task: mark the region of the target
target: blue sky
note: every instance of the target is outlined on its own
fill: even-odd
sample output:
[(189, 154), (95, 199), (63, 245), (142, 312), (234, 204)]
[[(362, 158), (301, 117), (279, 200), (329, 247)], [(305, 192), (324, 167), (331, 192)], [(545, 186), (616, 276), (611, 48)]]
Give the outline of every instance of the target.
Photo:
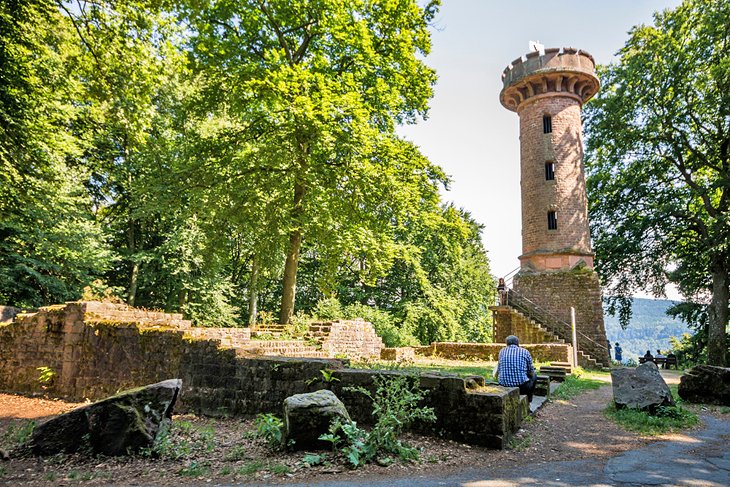
[(547, 47), (576, 47), (590, 52), (599, 64), (609, 64), (628, 38), (628, 31), (635, 25), (652, 23), (653, 12), (677, 6), (680, 1), (618, 0), (606, 1), (584, 0), (549, 1), (444, 0), (432, 34), (432, 51), (426, 62), (436, 70), (439, 78), (428, 119), (401, 129), (400, 133), (417, 144), (430, 159), (445, 169), (452, 179), (450, 191), (444, 193), (445, 198), (470, 211), (477, 221), (485, 226), (483, 237), (492, 265), (493, 275), (504, 275), (519, 265), (517, 258), (521, 251), (520, 218), (518, 117), (501, 106), (498, 97), (501, 87), (501, 72), (512, 60), (528, 52), (528, 41), (538, 40)]

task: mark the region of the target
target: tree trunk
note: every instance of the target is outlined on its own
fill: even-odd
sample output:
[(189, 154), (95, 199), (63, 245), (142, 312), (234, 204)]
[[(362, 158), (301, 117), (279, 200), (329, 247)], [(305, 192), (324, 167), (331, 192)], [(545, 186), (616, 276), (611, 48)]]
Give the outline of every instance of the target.
[(293, 222), (295, 227), (290, 233), (290, 242), (284, 270), (282, 299), (280, 317), (280, 324), (289, 324), (294, 313), (294, 309), (296, 290), (296, 278), (300, 256), (302, 240), (302, 234), (300, 226), (300, 217), (302, 210), (302, 202), (305, 192), (305, 186), (301, 181), (295, 182), (295, 191), (293, 213)]
[(248, 319), (249, 326), (253, 326), (256, 324), (257, 316), (257, 304), (258, 294), (257, 286), (259, 269), (256, 255), (254, 255), (252, 259), (251, 269), (251, 273), (249, 281), (249, 300), (248, 304), (249, 320)]
[[(136, 298), (136, 296), (140, 266), (139, 262), (133, 260), (130, 274), (128, 292), (128, 297), (127, 301), (130, 306), (134, 306)], [(130, 257), (134, 259), (136, 247), (135, 229), (133, 220), (129, 220), (127, 230), (127, 244)]]
[(726, 340), (726, 329), (728, 322), (729, 289), (728, 272), (723, 257), (725, 255), (721, 255), (713, 262), (712, 271), (712, 298), (709, 310), (708, 337), (708, 363), (711, 365), (727, 367), (726, 358), (727, 347)]

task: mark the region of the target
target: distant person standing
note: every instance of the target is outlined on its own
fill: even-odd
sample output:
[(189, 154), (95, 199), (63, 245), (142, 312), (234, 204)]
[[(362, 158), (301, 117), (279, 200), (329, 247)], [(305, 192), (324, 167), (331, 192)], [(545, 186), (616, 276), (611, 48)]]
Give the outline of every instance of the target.
[(500, 305), (507, 305), (506, 300), (507, 302), (506, 295), (507, 291), (506, 288), (506, 284), (504, 278), (499, 278), (497, 289), (497, 290), (499, 294), (499, 301)]
[(618, 363), (622, 362), (622, 349), (619, 343), (620, 342), (616, 342), (614, 347), (615, 359)]

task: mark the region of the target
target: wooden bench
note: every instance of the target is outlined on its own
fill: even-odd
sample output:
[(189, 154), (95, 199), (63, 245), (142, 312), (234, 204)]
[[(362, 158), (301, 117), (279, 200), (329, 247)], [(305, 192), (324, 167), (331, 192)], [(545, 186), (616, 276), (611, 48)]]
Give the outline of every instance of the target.
[[(657, 366), (661, 368), (668, 369), (674, 364), (675, 369), (678, 369), (678, 362), (676, 356), (670, 357), (653, 357), (650, 359), (648, 361), (654, 362)], [(639, 357), (639, 363), (642, 364), (647, 363), (647, 357)]]

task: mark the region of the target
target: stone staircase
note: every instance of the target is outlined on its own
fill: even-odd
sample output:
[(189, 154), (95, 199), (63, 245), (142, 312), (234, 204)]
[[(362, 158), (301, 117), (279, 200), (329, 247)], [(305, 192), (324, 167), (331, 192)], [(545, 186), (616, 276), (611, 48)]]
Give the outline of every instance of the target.
[[(536, 338), (544, 338), (543, 342), (552, 343), (572, 343), (572, 327), (567, 323), (549, 314), (515, 292), (509, 288), (507, 299), (507, 305), (513, 313), (529, 324), (524, 333), (527, 338), (523, 339), (523, 343), (541, 343), (532, 341)], [(585, 368), (604, 368), (611, 365), (603, 363), (590, 354), (590, 350), (600, 346), (588, 337), (578, 333), (578, 365)]]

